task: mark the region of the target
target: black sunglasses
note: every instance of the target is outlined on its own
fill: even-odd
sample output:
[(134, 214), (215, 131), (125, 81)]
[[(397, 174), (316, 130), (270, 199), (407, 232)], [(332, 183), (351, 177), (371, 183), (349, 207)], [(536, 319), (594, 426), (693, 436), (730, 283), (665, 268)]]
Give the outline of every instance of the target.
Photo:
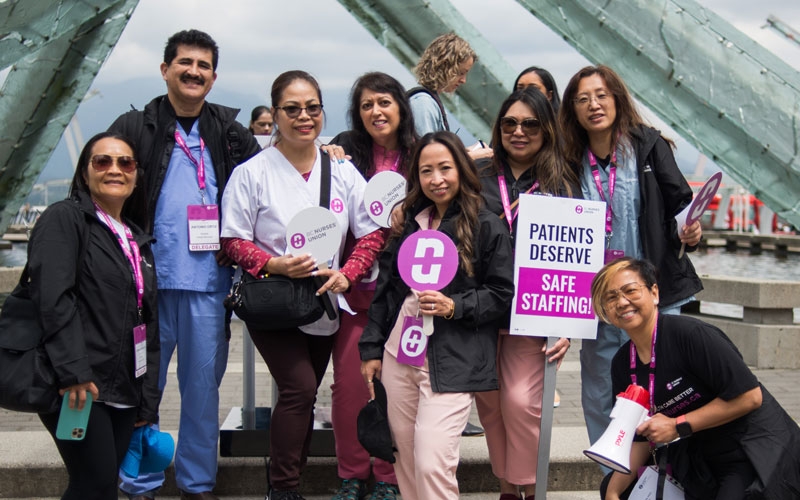
[(527, 135), (534, 135), (538, 134), (541, 128), (540, 120), (534, 118), (530, 118), (519, 121), (512, 117), (502, 117), (500, 120), (500, 127), (503, 133), (512, 134), (516, 131), (517, 127), (521, 126), (523, 132)]
[(102, 155), (94, 155), (91, 159), (91, 164), (94, 170), (100, 172), (104, 172), (110, 169), (115, 162), (120, 170), (126, 173), (131, 173), (137, 169), (137, 161), (132, 156), (113, 156), (104, 154)]
[(277, 106), (276, 109), (283, 110), (289, 118), (297, 118), (301, 113), (304, 109), (306, 111), (309, 117), (315, 117), (320, 115), (323, 108), (323, 104), (312, 104), (305, 107), (294, 105), (281, 106)]

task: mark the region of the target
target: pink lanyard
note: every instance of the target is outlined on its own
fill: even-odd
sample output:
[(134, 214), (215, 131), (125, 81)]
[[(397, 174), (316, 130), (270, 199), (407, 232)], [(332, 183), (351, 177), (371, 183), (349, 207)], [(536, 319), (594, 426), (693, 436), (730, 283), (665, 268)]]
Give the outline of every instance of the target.
[(434, 215), (437, 211), (435, 204), (431, 209), (428, 220), (428, 228), (429, 230), (433, 230), (432, 226), (434, 219)]
[(94, 203), (95, 209), (104, 219), (109, 228), (116, 237), (123, 252), (131, 266), (136, 284), (137, 300), (137, 304), (140, 316), (143, 306), (144, 284), (144, 280), (141, 268), (141, 260), (139, 248), (128, 226), (123, 224), (124, 229), (130, 248), (124, 242), (114, 225), (109, 215), (96, 203)]
[[(649, 367), (649, 386), (650, 410), (648, 414), (651, 417), (655, 412), (654, 398), (655, 382), (655, 377), (654, 372), (656, 364), (656, 349), (657, 325), (658, 317), (656, 312), (656, 323), (653, 330), (651, 345), (651, 357)], [(636, 368), (636, 360), (637, 358), (636, 349), (633, 342), (631, 340), (630, 347), (630, 358), (631, 380), (633, 384), (637, 385), (637, 377), (635, 372)]]
[(194, 158), (188, 146), (176, 128), (174, 135), (176, 142), (181, 149), (190, 160), (197, 168), (197, 172), (198, 184), (201, 191), (205, 190), (206, 185), (205, 182), (204, 153), (205, 143), (201, 136), (200, 141), (200, 158), (199, 162)]
[[(519, 206), (518, 204), (512, 216), (509, 196), (508, 195), (507, 184), (503, 173), (497, 176), (501, 200), (505, 214), (507, 222), (509, 225), (510, 232), (513, 232), (513, 222), (519, 214)], [(540, 186), (537, 180), (524, 194), (530, 194)]]
[[(606, 218), (606, 235), (608, 241), (613, 234), (612, 226), (613, 216), (612, 203), (616, 178), (616, 166), (617, 160), (616, 151), (613, 151), (611, 159), (611, 166), (609, 170), (609, 178), (608, 182), (609, 196), (607, 203)], [(597, 160), (591, 150), (587, 150), (590, 165), (595, 183), (600, 197), (602, 201), (606, 201), (600, 178)]]

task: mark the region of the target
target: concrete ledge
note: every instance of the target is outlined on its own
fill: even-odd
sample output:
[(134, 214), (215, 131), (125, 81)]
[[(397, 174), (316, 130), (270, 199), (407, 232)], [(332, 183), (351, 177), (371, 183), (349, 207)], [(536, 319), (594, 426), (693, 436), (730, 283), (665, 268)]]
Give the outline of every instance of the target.
[(701, 275), (704, 289), (696, 295), (699, 300), (720, 303), (741, 305), (747, 308), (770, 309), (789, 309), (800, 307), (800, 282), (764, 280), (738, 277), (716, 276)]
[(719, 328), (728, 335), (741, 352), (746, 363), (759, 369), (796, 369), (800, 368), (800, 359), (797, 355), (800, 351), (800, 325), (770, 325), (750, 323), (741, 320), (720, 318), (704, 315), (692, 315)]
[[(0, 498), (59, 497), (66, 487), (67, 475), (50, 435), (45, 431), (0, 432)], [(558, 427), (553, 429), (548, 491), (581, 491), (596, 490), (602, 478), (599, 467), (583, 456), (582, 452), (588, 445), (585, 429), (574, 427)], [(263, 496), (266, 492), (265, 462), (263, 458), (220, 458), (216, 493), (222, 496)], [(459, 484), (463, 492), (499, 491), (499, 485), (491, 471), (484, 437), (461, 438), (461, 461), (458, 471)], [(322, 458), (312, 457), (302, 478), (301, 490), (308, 495), (333, 493), (339, 485), (335, 458)], [(167, 470), (167, 478), (161, 494), (165, 496), (177, 496), (172, 465)]]

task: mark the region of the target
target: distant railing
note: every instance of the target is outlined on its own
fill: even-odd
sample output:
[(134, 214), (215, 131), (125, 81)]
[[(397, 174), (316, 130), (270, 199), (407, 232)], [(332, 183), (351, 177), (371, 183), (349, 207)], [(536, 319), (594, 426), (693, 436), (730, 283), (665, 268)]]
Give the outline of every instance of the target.
[[(795, 322), (795, 309), (800, 307), (800, 282), (788, 282), (717, 276), (702, 276), (704, 290), (696, 295), (699, 301), (684, 306), (683, 313), (697, 317), (723, 330), (733, 341), (741, 351), (745, 361), (750, 365), (759, 368), (800, 368), (800, 324)], [(10, 293), (18, 281), (22, 267), (0, 268), (0, 295)]]

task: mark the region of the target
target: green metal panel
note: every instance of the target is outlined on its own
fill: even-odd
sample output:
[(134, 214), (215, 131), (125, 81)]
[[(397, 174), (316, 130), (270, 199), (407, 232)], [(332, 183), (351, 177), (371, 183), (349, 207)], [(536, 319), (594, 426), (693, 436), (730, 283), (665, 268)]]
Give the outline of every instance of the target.
[(338, 0), (342, 5), (383, 45), (409, 70), (413, 69), (425, 48), (437, 36), (452, 31), (468, 41), (478, 57), (470, 73), (466, 84), (457, 91), (457, 95), (442, 95), (444, 104), (474, 136), (486, 139), (490, 137), (491, 126), (501, 102), (508, 95), (516, 73), (487, 40), (447, 0), (414, 0), (394, 1), (364, 0)]
[(5, 67), (14, 62), (0, 92), (0, 121), (3, 125), (3, 133), (0, 139), (0, 235), (6, 229), (30, 190), (109, 53), (116, 44), (139, 0), (120, 0), (115, 2), (7, 0), (0, 5), (0, 25), (3, 31), (0, 37), (0, 59)]
[(517, 0), (527, 9), (560, 35), (591, 61), (611, 66), (622, 76), (635, 96), (703, 153), (712, 158), (735, 180), (797, 227), (800, 223), (800, 73), (709, 10), (690, 0)]

